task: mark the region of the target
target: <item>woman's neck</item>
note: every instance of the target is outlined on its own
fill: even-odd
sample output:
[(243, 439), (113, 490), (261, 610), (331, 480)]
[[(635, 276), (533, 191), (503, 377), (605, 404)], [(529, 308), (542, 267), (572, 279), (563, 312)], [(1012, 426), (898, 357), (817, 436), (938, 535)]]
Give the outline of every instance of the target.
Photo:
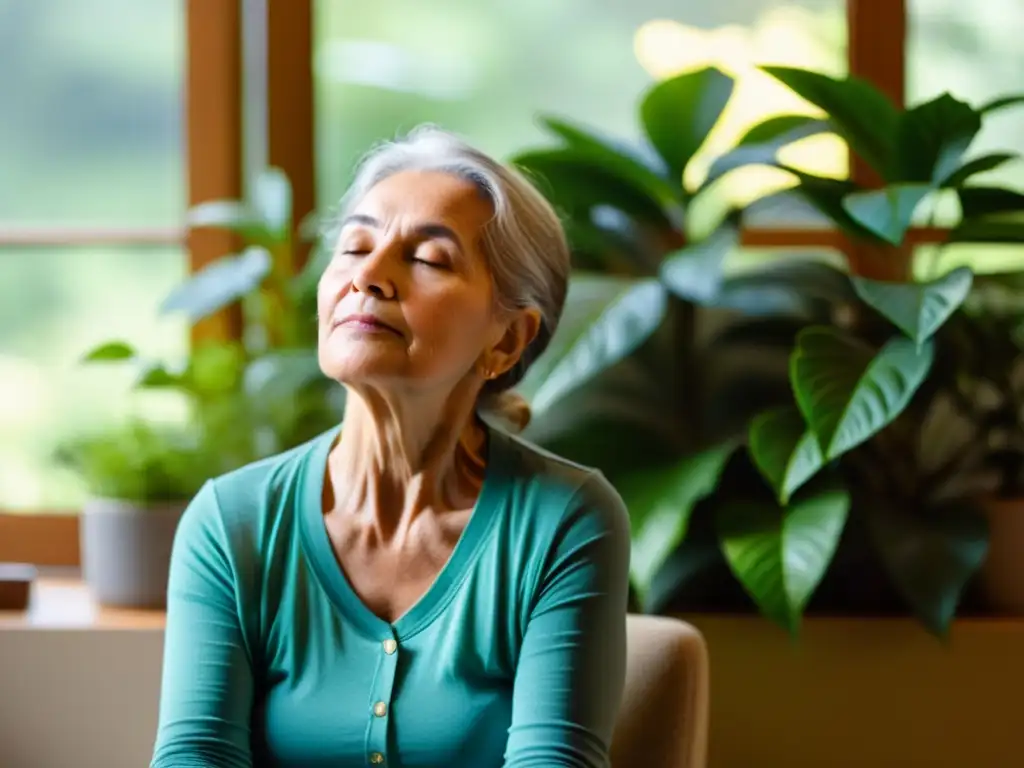
[(350, 390), (346, 404), (342, 437), (329, 456), (328, 469), (332, 498), (326, 500), (328, 513), (355, 514), (380, 530), (381, 537), (388, 538), (407, 526), (424, 510), (442, 511), (472, 505), (482, 483), (485, 429), (475, 416), (475, 398), (448, 397), (444, 402), (431, 402), (429, 398), (391, 398), (375, 392), (357, 392)]

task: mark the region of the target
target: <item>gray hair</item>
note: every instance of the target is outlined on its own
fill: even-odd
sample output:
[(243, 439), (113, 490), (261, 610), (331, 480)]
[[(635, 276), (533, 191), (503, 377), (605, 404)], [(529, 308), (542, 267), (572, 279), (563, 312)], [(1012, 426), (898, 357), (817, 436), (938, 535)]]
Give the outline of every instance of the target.
[(522, 430), (529, 420), (529, 405), (511, 389), (522, 380), (530, 366), (546, 349), (557, 327), (564, 306), (570, 269), (570, 254), (563, 228), (555, 210), (526, 177), (513, 168), (499, 163), (453, 134), (432, 126), (420, 126), (401, 138), (381, 144), (369, 152), (359, 164), (354, 182), (341, 201), (341, 221), (375, 184), (396, 173), (410, 170), (446, 172), (473, 183), (494, 208), (494, 216), (483, 229), (482, 246), (492, 277), (499, 307), (506, 310), (534, 307), (540, 312), (541, 328), (516, 365), (502, 376), (486, 383), (481, 394), (480, 408), (490, 412)]

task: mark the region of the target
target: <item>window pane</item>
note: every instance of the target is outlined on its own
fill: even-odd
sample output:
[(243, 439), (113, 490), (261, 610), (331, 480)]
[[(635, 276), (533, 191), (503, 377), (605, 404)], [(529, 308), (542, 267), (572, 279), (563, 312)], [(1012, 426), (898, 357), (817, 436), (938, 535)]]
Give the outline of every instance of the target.
[[(771, 63), (804, 66), (839, 74), (846, 72), (844, 0), (718, 0), (713, 3), (681, 3), (662, 0), (559, 2), (488, 0), (470, 4), (456, 0), (383, 0), (370, 4), (349, 0), (321, 0), (316, 4), (315, 69), (317, 81), (319, 190), (322, 203), (330, 205), (342, 195), (355, 159), (375, 142), (427, 121), (461, 132), (485, 150), (501, 157), (548, 138), (536, 127), (537, 112), (554, 113), (623, 137), (637, 136), (637, 98), (653, 79), (713, 62), (740, 78), (735, 99), (707, 149), (712, 153), (723, 150), (751, 124), (771, 114), (811, 109), (765, 75), (752, 71), (751, 64)], [(813, 171), (840, 175), (846, 171), (845, 151), (836, 139), (819, 138), (794, 149), (788, 160)], [(726, 193), (735, 200), (748, 199), (786, 176), (752, 169), (736, 172)], [(785, 205), (768, 216), (771, 221), (805, 222), (809, 216)], [(696, 181), (706, 171), (705, 163), (695, 164)]]
[[(980, 105), (996, 97), (1024, 91), (1024, 50), (1019, 41), (1024, 28), (1024, 5), (1018, 0), (992, 0), (971, 4), (956, 0), (911, 0), (908, 4), (907, 101), (912, 104), (934, 97), (946, 91), (975, 105)], [(975, 156), (996, 151), (1024, 152), (1024, 107), (1006, 109), (989, 116), (982, 132), (972, 146), (971, 154)], [(1017, 161), (976, 179), (1019, 187), (1024, 181), (1024, 163)]]
[(157, 318), (157, 308), (164, 295), (184, 276), (186, 261), (181, 248), (139, 249), (112, 248), (43, 250), (0, 248), (0, 509), (77, 507), (85, 495), (76, 481), (56, 467), (51, 454), (59, 442), (83, 430), (98, 428), (127, 415), (130, 372), (116, 367), (81, 367), (77, 360), (94, 345), (108, 340), (125, 339), (150, 356), (179, 355), (186, 351), (187, 333), (183, 322)]
[(0, 0), (0, 224), (64, 224), (175, 225), (181, 221), (185, 203), (182, 140), (182, 83), (184, 68), (184, 0)]

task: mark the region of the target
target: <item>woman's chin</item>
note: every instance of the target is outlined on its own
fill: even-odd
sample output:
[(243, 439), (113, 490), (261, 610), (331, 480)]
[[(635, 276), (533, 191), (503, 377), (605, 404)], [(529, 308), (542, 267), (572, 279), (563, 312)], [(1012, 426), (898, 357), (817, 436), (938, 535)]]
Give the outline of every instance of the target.
[(343, 384), (356, 385), (388, 381), (402, 378), (402, 372), (406, 367), (404, 357), (400, 361), (394, 351), (348, 350), (342, 352), (321, 352), (319, 359), (321, 369), (325, 375)]

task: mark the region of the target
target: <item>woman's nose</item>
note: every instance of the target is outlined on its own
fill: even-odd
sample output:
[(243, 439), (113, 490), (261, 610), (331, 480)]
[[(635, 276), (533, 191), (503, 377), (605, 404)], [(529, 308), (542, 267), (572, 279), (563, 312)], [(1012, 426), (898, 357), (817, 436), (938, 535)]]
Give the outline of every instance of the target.
[(394, 299), (398, 295), (394, 281), (389, 273), (389, 264), (391, 257), (390, 248), (382, 248), (373, 252), (360, 261), (356, 268), (352, 283), (356, 290), (373, 296), (380, 299)]

